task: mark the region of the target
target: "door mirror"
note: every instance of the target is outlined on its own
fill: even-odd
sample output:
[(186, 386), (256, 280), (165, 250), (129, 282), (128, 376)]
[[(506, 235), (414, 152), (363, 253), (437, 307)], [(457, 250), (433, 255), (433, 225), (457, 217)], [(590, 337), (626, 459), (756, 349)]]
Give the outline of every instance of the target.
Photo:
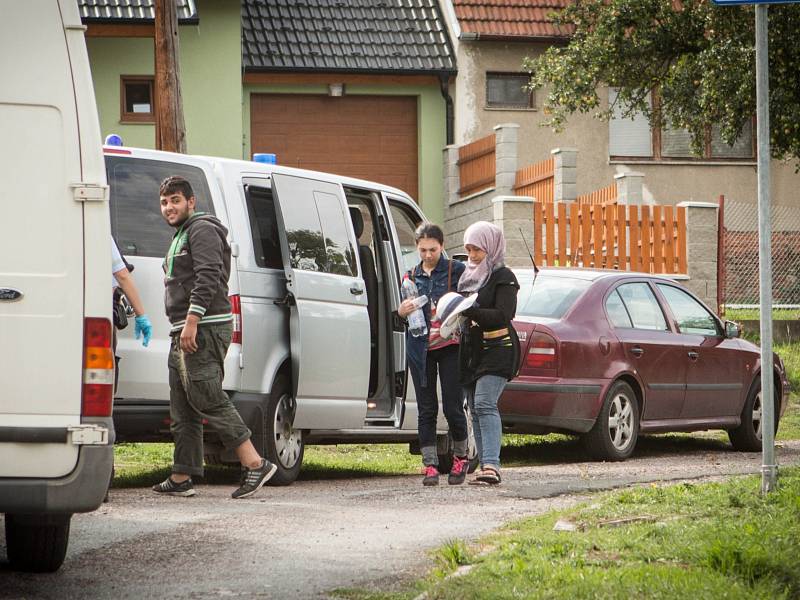
[(738, 324), (732, 321), (725, 320), (725, 338), (740, 338), (740, 329)]

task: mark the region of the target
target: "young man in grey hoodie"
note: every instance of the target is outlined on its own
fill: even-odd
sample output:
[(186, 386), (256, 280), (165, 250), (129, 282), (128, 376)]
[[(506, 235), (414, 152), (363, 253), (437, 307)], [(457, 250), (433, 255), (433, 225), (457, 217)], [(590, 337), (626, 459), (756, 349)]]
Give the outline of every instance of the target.
[(161, 215), (176, 231), (164, 262), (166, 312), (171, 324), (171, 345), (168, 363), (169, 370), (171, 429), (175, 442), (172, 475), (152, 489), (161, 495), (194, 496), (191, 475), (203, 476), (203, 420), (216, 431), (225, 447), (234, 450), (243, 467), (241, 486), (231, 494), (234, 499), (253, 496), (273, 475), (277, 467), (259, 455), (250, 440), (251, 434), (222, 388), (225, 355), (232, 339), (232, 316), (227, 284), (230, 272), (231, 252), (227, 239), (227, 230), (215, 216), (195, 211), (196, 201), (192, 187), (186, 179), (175, 176), (164, 180), (160, 187)]

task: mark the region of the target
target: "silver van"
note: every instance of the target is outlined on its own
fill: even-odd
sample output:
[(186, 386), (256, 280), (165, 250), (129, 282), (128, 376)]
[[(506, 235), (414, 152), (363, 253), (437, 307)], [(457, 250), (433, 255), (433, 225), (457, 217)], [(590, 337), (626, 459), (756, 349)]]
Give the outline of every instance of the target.
[[(226, 357), (224, 387), (251, 430), (255, 447), (279, 467), (271, 483), (286, 486), (298, 477), (305, 445), (351, 442), (416, 442), (417, 408), (406, 364), (404, 323), (397, 317), (401, 274), (419, 262), (413, 231), (425, 217), (406, 193), (380, 184), (323, 173), (254, 162), (183, 155), (123, 147), (105, 147), (106, 167), (111, 193), (111, 221), (116, 240), (135, 269), (135, 277), (155, 330), (149, 348), (143, 348), (127, 329), (122, 332), (117, 352), (122, 356), (114, 416), (119, 441), (170, 441), (167, 365), (169, 323), (163, 315), (163, 258), (174, 231), (162, 221), (158, 200), (159, 181), (170, 175), (181, 175), (191, 182), (197, 198), (197, 209), (215, 214), (228, 229), (233, 258), (229, 287), (235, 319), (233, 342)], [(206, 462), (234, 461), (209, 433), (206, 442)], [(445, 420), (439, 419), (440, 468), (446, 468), (451, 458)]]
[(67, 549), (72, 513), (96, 510), (104, 497), (113, 464), (112, 388), (114, 371), (111, 344), (111, 251), (107, 191), (97, 111), (82, 26), (75, 0), (0, 1), (0, 170), (2, 177), (0, 233), (0, 512), (5, 514), (5, 546), (12, 568), (33, 571), (54, 571), (62, 565)]

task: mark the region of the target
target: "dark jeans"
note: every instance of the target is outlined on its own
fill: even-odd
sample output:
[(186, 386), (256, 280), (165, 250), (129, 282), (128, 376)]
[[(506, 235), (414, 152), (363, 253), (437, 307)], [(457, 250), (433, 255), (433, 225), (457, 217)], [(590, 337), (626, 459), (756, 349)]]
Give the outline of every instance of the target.
[(462, 388), (459, 382), (458, 345), (451, 345), (441, 349), (427, 352), (426, 362), (427, 374), (427, 387), (421, 387), (419, 374), (411, 369), (412, 377), (415, 387), (418, 409), (418, 431), (420, 444), (425, 464), (437, 464), (436, 453), (436, 427), (438, 411), (437, 374), (441, 382), (443, 410), (454, 442), (464, 442), (467, 438), (467, 424), (463, 404)]
[(244, 423), (222, 387), (224, 372), (224, 359), (231, 340), (233, 326), (229, 323), (198, 325), (196, 339), (199, 350), (190, 354), (180, 350), (180, 331), (173, 334), (168, 362), (169, 370), (171, 430), (175, 444), (172, 473), (203, 475), (203, 420), (218, 434), (225, 448), (229, 449), (236, 448), (250, 438), (251, 432)]

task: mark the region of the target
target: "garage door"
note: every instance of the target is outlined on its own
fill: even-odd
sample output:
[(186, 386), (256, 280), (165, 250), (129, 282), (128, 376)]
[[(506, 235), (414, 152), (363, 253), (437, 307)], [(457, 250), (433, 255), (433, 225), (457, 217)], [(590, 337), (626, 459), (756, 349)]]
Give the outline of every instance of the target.
[(353, 96), (333, 97), (317, 95), (273, 94), (251, 94), (251, 151), (275, 153), (280, 165), (317, 170), (376, 181), (402, 189), (417, 200), (418, 184), (417, 103), (416, 97), (400, 96)]

